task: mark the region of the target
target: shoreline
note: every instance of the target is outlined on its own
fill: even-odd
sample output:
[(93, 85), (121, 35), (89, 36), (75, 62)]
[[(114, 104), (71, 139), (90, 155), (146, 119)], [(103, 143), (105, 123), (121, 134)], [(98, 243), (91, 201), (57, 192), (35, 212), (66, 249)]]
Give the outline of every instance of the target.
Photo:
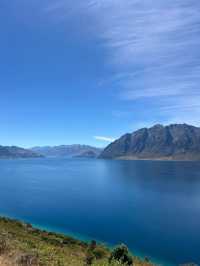
[(200, 162), (200, 159), (175, 159), (167, 157), (157, 158), (140, 158), (132, 156), (126, 156), (111, 158), (105, 158), (99, 157), (95, 158), (77, 157), (56, 157), (58, 156), (52, 157), (54, 156), (50, 157), (32, 157), (22, 158), (24, 157), (12, 158), (0, 157), (0, 161), (7, 161), (5, 160), (14, 161), (27, 160), (54, 159), (78, 160), (96, 160), (115, 161), (143, 161), (162, 162), (187, 162), (185, 163), (192, 162)]
[(200, 162), (200, 160), (181, 159), (177, 159), (163, 158), (144, 158), (128, 157), (116, 157), (118, 158), (109, 159), (99, 158), (105, 160), (127, 161), (143, 161), (160, 162), (187, 162), (185, 163), (190, 162)]
[[(28, 228), (32, 228), (34, 232), (34, 230), (44, 233), (52, 235), (56, 235), (64, 237), (71, 239), (76, 242), (81, 243), (88, 245), (91, 241), (94, 241), (99, 245), (104, 247), (111, 252), (113, 248), (117, 246), (117, 245), (107, 243), (102, 241), (95, 238), (84, 236), (78, 234), (74, 234), (73, 232), (65, 232), (56, 228), (54, 228), (37, 224), (31, 222), (27, 220), (22, 219), (18, 217), (11, 217), (7, 215), (0, 214), (0, 221), (5, 219), (12, 223), (18, 223), (23, 225)], [(139, 261), (143, 263), (143, 266), (147, 263), (147, 266), (157, 266), (155, 265), (164, 266), (174, 266), (174, 265), (170, 263), (164, 262), (155, 258), (153, 258), (132, 250), (129, 250), (133, 257), (134, 257)], [(147, 257), (149, 259), (146, 261)]]

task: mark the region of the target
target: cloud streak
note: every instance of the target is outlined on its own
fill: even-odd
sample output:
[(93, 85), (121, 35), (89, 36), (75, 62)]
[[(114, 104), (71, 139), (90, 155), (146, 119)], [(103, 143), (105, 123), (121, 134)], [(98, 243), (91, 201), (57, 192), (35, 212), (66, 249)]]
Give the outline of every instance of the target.
[(100, 33), (102, 40), (102, 45), (109, 50), (109, 61), (116, 70), (116, 84), (118, 88), (118, 92), (121, 99), (126, 100), (136, 101), (144, 99), (149, 99), (150, 103), (149, 107), (156, 107), (158, 112), (159, 111), (168, 109), (168, 117), (174, 119), (174, 111), (177, 116), (181, 117), (183, 113), (188, 111), (189, 106), (191, 113), (186, 120), (191, 116), (193, 122), (195, 115), (197, 120), (200, 109), (199, 103), (200, 99), (200, 52), (199, 48), (200, 44), (200, 2), (195, 0), (168, 0), (164, 1), (156, 0), (152, 1), (148, 0), (140, 1), (135, 0), (117, 1), (100, 0), (102, 1), (93, 1), (93, 11), (98, 19)]
[(111, 137), (99, 136), (94, 136), (95, 139), (99, 141), (111, 142), (115, 141), (115, 139)]
[(133, 101), (134, 103), (141, 102), (139, 108), (143, 108), (143, 104), (142, 100), (148, 100), (149, 109), (153, 108), (158, 112), (162, 112), (167, 115), (168, 119), (174, 120), (175, 116), (181, 118), (190, 108), (190, 114), (187, 115), (187, 122), (194, 121), (194, 117), (198, 118), (200, 111), (200, 107), (198, 104), (200, 101), (200, 4), (199, 0), (168, 0), (164, 1), (156, 0), (114, 0), (94, 0), (78, 1), (75, 6), (71, 1), (61, 0), (56, 4), (52, 2), (48, 9), (49, 12), (57, 11), (63, 12), (70, 9), (75, 13), (89, 17), (101, 45), (107, 52), (107, 62), (114, 71), (114, 75), (112, 81), (115, 87), (117, 95), (123, 100)]

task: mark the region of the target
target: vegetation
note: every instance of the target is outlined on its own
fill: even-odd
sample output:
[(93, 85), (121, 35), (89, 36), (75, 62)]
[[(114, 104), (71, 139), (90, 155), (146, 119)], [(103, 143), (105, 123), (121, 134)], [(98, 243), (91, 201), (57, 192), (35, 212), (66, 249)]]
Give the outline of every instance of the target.
[(131, 265), (133, 264), (133, 259), (131, 255), (129, 253), (128, 248), (124, 245), (123, 244), (117, 247), (111, 252), (111, 257), (110, 255), (109, 261), (116, 260), (122, 263), (122, 264)]
[(148, 266), (152, 265), (151, 263), (133, 256), (129, 254), (127, 247), (123, 245), (120, 246), (111, 251), (106, 247), (93, 241), (90, 243), (83, 242), (61, 234), (54, 233), (43, 231), (33, 228), (30, 224), (26, 224), (15, 220), (11, 220), (7, 218), (0, 218), (0, 265), (11, 266), (46, 266), (80, 266), (84, 265), (103, 266), (122, 266), (126, 265), (143, 266)]

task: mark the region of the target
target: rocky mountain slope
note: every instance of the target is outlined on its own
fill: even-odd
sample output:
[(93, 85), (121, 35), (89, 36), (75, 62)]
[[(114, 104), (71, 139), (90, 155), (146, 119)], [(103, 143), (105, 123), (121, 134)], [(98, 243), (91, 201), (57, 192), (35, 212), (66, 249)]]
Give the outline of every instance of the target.
[(110, 159), (148, 159), (181, 160), (200, 160), (200, 128), (192, 126), (185, 124), (173, 124), (168, 126), (156, 125), (150, 128), (143, 128), (132, 133), (126, 134), (114, 142), (104, 149), (99, 158)]

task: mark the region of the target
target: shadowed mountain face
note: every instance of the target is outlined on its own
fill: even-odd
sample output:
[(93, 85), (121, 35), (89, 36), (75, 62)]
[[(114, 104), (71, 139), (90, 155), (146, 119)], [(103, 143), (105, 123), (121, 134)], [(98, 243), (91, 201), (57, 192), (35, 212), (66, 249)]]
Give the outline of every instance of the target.
[(0, 158), (6, 159), (6, 158), (10, 159), (19, 158), (35, 158), (44, 157), (39, 154), (30, 150), (21, 148), (20, 147), (12, 146), (0, 146)]
[(99, 156), (102, 150), (102, 149), (86, 145), (82, 145), (77, 144), (73, 145), (65, 145), (50, 147), (52, 146), (40, 147), (35, 147), (31, 149), (33, 151), (43, 155), (43, 156), (48, 157), (80, 157), (88, 157), (89, 155), (94, 158)]
[(183, 124), (175, 124), (167, 126), (156, 125), (148, 129), (144, 128), (136, 131), (131, 134), (126, 134), (114, 142), (104, 149), (99, 158), (112, 159), (120, 158), (129, 159), (158, 159), (181, 160), (200, 160), (200, 128)]

